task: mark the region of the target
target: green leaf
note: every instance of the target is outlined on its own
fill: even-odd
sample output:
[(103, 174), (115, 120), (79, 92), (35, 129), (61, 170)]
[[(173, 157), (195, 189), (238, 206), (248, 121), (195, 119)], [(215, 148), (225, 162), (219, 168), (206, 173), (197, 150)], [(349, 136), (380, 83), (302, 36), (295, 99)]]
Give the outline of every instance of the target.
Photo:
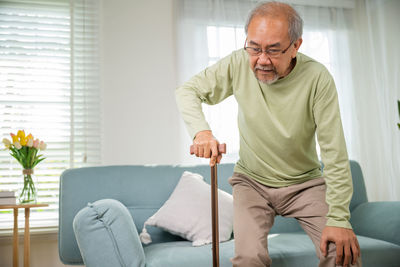
[(32, 158), (33, 160), (32, 154), (33, 150), (30, 148), (28, 148), (27, 151), (26, 165), (29, 169), (32, 165)]
[[(396, 101), (398, 102), (398, 107), (399, 117), (400, 119), (400, 100)], [(400, 123), (398, 123), (398, 126), (400, 130)]]
[(398, 105), (399, 117), (400, 119), (400, 100), (398, 100)]
[(46, 158), (42, 158), (38, 160), (33, 163), (32, 168), (34, 167), (39, 163), (45, 159)]

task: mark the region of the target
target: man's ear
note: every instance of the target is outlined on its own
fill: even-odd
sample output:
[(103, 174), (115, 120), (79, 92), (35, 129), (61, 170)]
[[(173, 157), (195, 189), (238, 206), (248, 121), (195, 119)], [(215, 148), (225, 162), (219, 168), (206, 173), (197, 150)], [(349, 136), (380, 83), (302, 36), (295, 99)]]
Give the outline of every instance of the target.
[(295, 49), (293, 51), (291, 57), (294, 58), (295, 58), (300, 47), (302, 43), (302, 39), (301, 37), (295, 41), (293, 45)]

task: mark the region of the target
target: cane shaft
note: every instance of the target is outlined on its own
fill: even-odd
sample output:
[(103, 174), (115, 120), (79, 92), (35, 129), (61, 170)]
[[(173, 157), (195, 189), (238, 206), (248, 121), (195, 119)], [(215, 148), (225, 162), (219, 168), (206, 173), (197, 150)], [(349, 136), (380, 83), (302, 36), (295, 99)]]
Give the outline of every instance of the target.
[(218, 211), (218, 190), (217, 169), (217, 165), (211, 167), (211, 202), (212, 208), (211, 206), (212, 214), (212, 236), (213, 256), (213, 267), (219, 267), (219, 232)]

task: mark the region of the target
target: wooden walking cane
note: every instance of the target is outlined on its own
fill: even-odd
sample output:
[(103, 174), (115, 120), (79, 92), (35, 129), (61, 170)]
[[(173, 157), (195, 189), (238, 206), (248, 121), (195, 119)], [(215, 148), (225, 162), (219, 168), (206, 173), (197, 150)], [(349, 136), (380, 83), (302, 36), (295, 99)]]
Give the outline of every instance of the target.
[[(213, 267), (219, 267), (219, 233), (218, 210), (218, 191), (217, 168), (217, 163), (211, 167), (211, 201), (212, 223), (212, 239), (213, 261)], [(226, 153), (226, 144), (218, 144), (218, 154), (222, 154)], [(190, 148), (190, 154), (194, 154), (194, 148), (192, 145)]]

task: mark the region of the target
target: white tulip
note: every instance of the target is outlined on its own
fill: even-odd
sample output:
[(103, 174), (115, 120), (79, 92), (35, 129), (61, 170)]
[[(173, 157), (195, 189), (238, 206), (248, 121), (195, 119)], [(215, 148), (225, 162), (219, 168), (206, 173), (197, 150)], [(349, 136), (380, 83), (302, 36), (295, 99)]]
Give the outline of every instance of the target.
[(32, 147), (33, 145), (33, 139), (28, 139), (27, 144), (28, 147)]
[(20, 143), (20, 142), (17, 141), (13, 143), (14, 147), (18, 149), (21, 149), (22, 147)]
[(42, 141), (41, 141), (39, 145), (39, 149), (41, 150), (45, 150), (47, 148), (47, 144)]
[(6, 148), (9, 148), (11, 144), (11, 141), (9, 139), (5, 138), (2, 139), (4, 140), (2, 140)]

